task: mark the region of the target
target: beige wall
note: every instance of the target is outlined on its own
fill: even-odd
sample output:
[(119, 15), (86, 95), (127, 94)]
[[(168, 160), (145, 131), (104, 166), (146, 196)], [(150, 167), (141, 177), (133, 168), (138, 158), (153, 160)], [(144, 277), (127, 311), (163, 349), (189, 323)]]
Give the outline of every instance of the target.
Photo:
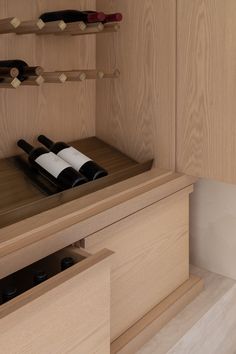
[(190, 208), (190, 245), (191, 263), (217, 273), (236, 279), (236, 185), (231, 185), (213, 181), (204, 180), (202, 179), (196, 184), (195, 191), (191, 197)]

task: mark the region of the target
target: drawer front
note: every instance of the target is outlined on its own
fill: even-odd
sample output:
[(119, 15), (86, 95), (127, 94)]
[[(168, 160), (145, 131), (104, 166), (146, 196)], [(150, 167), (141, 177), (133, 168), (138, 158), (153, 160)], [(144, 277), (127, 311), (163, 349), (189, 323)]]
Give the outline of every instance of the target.
[(112, 291), (111, 300), (111, 334), (112, 340), (114, 340), (179, 286), (189, 278), (189, 192), (181, 191), (132, 215), (113, 225), (85, 239), (85, 248), (90, 252), (95, 252), (101, 248), (106, 247), (114, 251), (115, 253), (112, 259), (111, 286)]
[(76, 266), (72, 267), (9, 302), (1, 306), (1, 310), (0, 314), (4, 316), (0, 321), (1, 325), (0, 342), (0, 352), (10, 354), (62, 354), (66, 353), (85, 354), (97, 353), (102, 354), (106, 354), (110, 353), (110, 266), (108, 256), (112, 253), (104, 250), (80, 263)]

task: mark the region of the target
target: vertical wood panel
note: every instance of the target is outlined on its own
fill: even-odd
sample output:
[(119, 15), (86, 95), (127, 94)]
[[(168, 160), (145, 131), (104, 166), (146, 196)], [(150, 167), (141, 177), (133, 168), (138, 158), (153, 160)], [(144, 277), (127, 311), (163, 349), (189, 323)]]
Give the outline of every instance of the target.
[[(67, 83), (63, 85), (46, 84), (41, 87), (21, 87), (16, 90), (0, 89), (0, 157), (13, 155), (16, 151), (15, 143), (18, 138), (24, 137), (28, 139), (35, 138), (37, 134), (43, 132), (57, 139), (74, 140), (84, 137), (94, 135), (95, 131), (95, 82), (91, 80), (81, 83)], [(31, 35), (19, 36), (11, 35), (0, 35), (0, 59), (22, 58), (32, 64), (42, 65), (46, 71), (57, 69), (95, 68), (95, 36), (70, 37), (40, 36)], [(14, 16), (24, 20), (35, 19), (44, 11), (68, 8), (76, 8), (80, 9), (95, 8), (95, 0), (19, 0), (0, 0), (0, 18)]]
[(99, 36), (97, 40), (97, 67), (118, 67), (121, 71), (121, 78), (113, 81), (102, 81), (97, 84), (97, 135), (139, 161), (143, 161), (152, 157), (156, 157), (156, 165), (164, 168), (173, 169), (175, 165), (175, 68), (176, 64), (175, 51), (176, 27), (176, 11), (175, 0), (97, 0), (98, 9), (110, 11), (121, 11), (125, 16), (119, 33), (105, 36)]
[(115, 252), (112, 258), (111, 287), (111, 337), (112, 341), (117, 338), (167, 296), (188, 279), (189, 275), (188, 209), (189, 207), (188, 196), (189, 190), (187, 189), (160, 201), (86, 238), (85, 245), (88, 252), (96, 253), (99, 249), (108, 248)]
[(236, 43), (236, 0), (178, 0), (178, 77), (177, 82), (178, 86), (177, 141), (177, 166), (178, 170), (192, 175), (204, 177), (230, 182), (236, 182), (236, 165), (235, 161), (236, 151)]

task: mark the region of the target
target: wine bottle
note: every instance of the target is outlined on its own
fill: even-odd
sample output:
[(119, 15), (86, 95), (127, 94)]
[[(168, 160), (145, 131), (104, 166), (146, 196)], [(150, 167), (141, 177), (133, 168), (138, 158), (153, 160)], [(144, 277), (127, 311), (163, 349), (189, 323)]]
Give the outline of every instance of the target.
[[(123, 18), (123, 15), (120, 13), (113, 13), (111, 14), (105, 14), (105, 17), (103, 21), (101, 21), (102, 23), (115, 22), (121, 22)], [(94, 11), (88, 11), (86, 12), (90, 14), (93, 13), (98, 13)]]
[(7, 68), (9, 67), (0, 67), (0, 78), (14, 78), (18, 76), (19, 74), (19, 70), (17, 68), (13, 67)]
[(123, 15), (120, 13), (116, 13), (112, 14), (105, 14), (105, 21), (104, 19), (103, 23), (116, 22), (121, 22), (123, 18)]
[(61, 158), (66, 161), (72, 166), (73, 166), (75, 170), (82, 174), (89, 180), (95, 180), (102, 177), (107, 176), (107, 171), (101, 167), (88, 157), (80, 152), (76, 149), (70, 146), (63, 142), (57, 142), (55, 143), (44, 135), (40, 135), (37, 140), (44, 145), (52, 152)]
[(58, 11), (43, 13), (39, 18), (45, 22), (59, 21), (62, 20), (66, 23), (76, 22), (78, 21), (82, 21), (85, 23), (92, 23), (101, 22), (105, 20), (105, 14), (102, 12), (91, 12), (87, 11), (69, 10), (61, 10), (63, 11)]
[(18, 295), (18, 291), (16, 287), (12, 286), (8, 286), (7, 288), (3, 289), (2, 298), (2, 302), (5, 303), (11, 300), (17, 296)]
[(38, 76), (42, 74), (43, 73), (43, 69), (39, 66), (28, 66), (28, 65), (25, 61), (17, 59), (15, 60), (4, 60), (0, 61), (0, 68), (15, 68), (19, 70), (19, 73), (17, 77), (20, 81), (24, 81), (30, 76)]
[(29, 164), (33, 166), (39, 172), (46, 177), (52, 182), (61, 188), (66, 189), (74, 187), (82, 184), (86, 182), (86, 178), (79, 173), (73, 168), (65, 161), (58, 156), (44, 148), (43, 147), (35, 148), (24, 140), (22, 139), (17, 142), (17, 145), (25, 151), (29, 155), (28, 158)]
[(74, 259), (71, 257), (66, 257), (62, 259), (61, 262), (61, 271), (63, 271), (67, 269), (75, 264)]
[(48, 278), (48, 276), (46, 272), (42, 270), (39, 271), (38, 270), (34, 276), (33, 282), (35, 286), (40, 284), (47, 280)]

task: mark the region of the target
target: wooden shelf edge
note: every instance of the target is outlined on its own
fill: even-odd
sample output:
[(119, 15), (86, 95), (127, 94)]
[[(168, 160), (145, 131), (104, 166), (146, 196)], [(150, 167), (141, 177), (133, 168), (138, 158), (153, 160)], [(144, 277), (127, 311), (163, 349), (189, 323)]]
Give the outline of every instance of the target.
[(111, 343), (111, 354), (132, 354), (136, 352), (162, 328), (197, 296), (200, 294), (204, 287), (204, 281), (199, 277), (191, 274), (189, 280), (188, 280), (148, 313), (118, 338)]
[[(1, 229), (0, 232), (0, 257), (5, 256), (25, 247), (26, 247), (79, 223), (130, 200), (132, 200), (136, 197), (142, 198), (143, 202), (139, 202), (138, 208), (141, 209), (170, 195), (191, 185), (196, 182), (196, 178), (169, 171), (157, 169), (153, 169), (149, 171), (110, 186), (98, 191), (44, 212)], [(132, 210), (127, 215), (135, 211), (132, 206)], [(193, 192), (191, 187), (189, 193)]]

